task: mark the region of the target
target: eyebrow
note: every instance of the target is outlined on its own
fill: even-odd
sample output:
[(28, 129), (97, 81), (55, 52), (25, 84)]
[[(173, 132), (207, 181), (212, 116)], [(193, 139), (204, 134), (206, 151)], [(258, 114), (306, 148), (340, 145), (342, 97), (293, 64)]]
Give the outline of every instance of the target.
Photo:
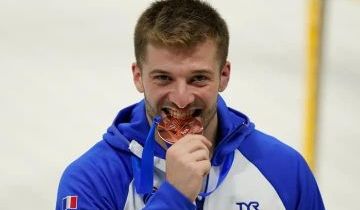
[[(213, 73), (213, 71), (205, 69), (199, 69), (191, 71), (191, 74), (201, 74), (212, 75)], [(159, 69), (154, 69), (152, 70), (151, 70), (149, 74), (151, 75), (156, 74), (169, 74), (167, 75), (171, 74), (171, 73), (165, 70)]]
[(149, 74), (151, 75), (156, 74), (170, 74), (170, 73), (164, 70), (160, 69), (154, 69), (152, 70), (151, 70)]
[(195, 70), (191, 73), (194, 74), (201, 74), (212, 75), (213, 73), (213, 71), (204, 69), (198, 69), (200, 70)]

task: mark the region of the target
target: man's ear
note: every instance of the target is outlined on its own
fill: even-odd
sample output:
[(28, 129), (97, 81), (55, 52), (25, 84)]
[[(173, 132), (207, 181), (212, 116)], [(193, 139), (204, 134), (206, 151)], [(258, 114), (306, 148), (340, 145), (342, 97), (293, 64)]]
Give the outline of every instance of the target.
[(226, 61), (225, 65), (223, 67), (220, 72), (220, 79), (219, 90), (217, 91), (222, 92), (226, 89), (226, 88), (228, 84), (230, 78), (231, 66), (230, 62), (228, 61)]
[(133, 81), (136, 88), (141, 94), (142, 92), (143, 94), (144, 90), (142, 79), (142, 72), (138, 64), (137, 63), (133, 63), (132, 65)]

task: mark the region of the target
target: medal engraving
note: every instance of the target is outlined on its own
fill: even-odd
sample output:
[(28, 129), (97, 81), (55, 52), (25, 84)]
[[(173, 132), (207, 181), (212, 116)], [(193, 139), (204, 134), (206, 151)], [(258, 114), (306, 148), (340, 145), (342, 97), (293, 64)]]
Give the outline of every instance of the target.
[(181, 119), (179, 119), (171, 117), (165, 117), (160, 122), (157, 127), (157, 131), (159, 135), (160, 138), (164, 141), (170, 144), (173, 144), (179, 140), (179, 139), (188, 134), (202, 134), (203, 128), (202, 122), (195, 118)]

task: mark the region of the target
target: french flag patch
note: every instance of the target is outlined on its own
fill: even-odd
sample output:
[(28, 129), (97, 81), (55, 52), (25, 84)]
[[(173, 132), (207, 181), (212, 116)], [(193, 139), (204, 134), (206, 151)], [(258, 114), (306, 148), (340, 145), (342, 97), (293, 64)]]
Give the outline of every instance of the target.
[(64, 202), (62, 202), (63, 208), (61, 209), (66, 210), (70, 210), (77, 209), (78, 196), (67, 196), (65, 197), (64, 197), (62, 201)]

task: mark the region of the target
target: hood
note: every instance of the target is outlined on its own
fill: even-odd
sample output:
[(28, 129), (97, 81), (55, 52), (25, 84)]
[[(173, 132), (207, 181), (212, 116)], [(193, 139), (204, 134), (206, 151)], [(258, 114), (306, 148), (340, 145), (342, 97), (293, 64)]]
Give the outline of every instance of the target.
[(254, 130), (254, 124), (250, 122), (249, 118), (245, 115), (227, 106), (220, 95), (217, 102), (218, 126), (218, 138), (212, 159), (212, 165), (217, 166), (221, 164), (226, 156), (230, 153), (237, 149), (245, 138), (247, 136)]
[[(121, 110), (116, 117), (111, 125), (103, 136), (104, 140), (113, 147), (118, 150), (129, 151), (129, 144), (132, 140), (136, 140), (139, 144), (144, 145), (147, 137), (150, 130), (150, 126), (147, 119), (145, 109), (145, 103), (143, 99), (140, 102), (132, 105)], [(165, 151), (160, 145), (156, 143), (155, 146), (155, 155), (164, 159), (165, 157)]]
[[(103, 135), (104, 140), (117, 150), (122, 150), (129, 151), (129, 142), (135, 140), (140, 144), (144, 146), (147, 137), (150, 130), (150, 126), (147, 120), (145, 109), (145, 102), (143, 100), (138, 103), (132, 105), (120, 111), (110, 127), (107, 131), (107, 133)], [(227, 106), (221, 96), (219, 94), (217, 104), (218, 120), (219, 128), (218, 141), (215, 148), (212, 160), (212, 164), (217, 166), (221, 164), (225, 156), (239, 147), (244, 138), (254, 130), (254, 124), (250, 122), (247, 116)], [(165, 157), (165, 151), (157, 142), (155, 145), (155, 155), (164, 159)]]

